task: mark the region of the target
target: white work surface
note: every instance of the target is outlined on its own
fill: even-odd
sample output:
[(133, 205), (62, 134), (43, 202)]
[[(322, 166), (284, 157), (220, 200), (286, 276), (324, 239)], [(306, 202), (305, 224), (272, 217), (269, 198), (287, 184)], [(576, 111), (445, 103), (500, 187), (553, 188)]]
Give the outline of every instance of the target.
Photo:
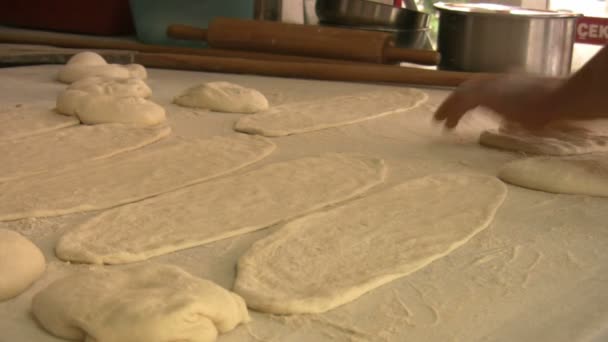
[[(577, 341), (608, 341), (608, 199), (543, 193), (510, 186), (508, 196), (491, 225), (462, 247), (416, 272), (372, 291), (352, 302), (321, 315), (276, 316), (252, 312), (252, 322), (220, 337), (220, 341)], [(475, 142), (481, 130), (495, 125), (488, 117), (477, 115), (470, 118), (453, 134), (446, 134), (430, 123), (432, 113), (448, 91), (427, 89), (429, 101), (412, 110), (361, 123), (304, 134), (272, 139), (279, 147), (271, 156), (247, 170), (272, 162), (328, 152), (357, 152), (385, 158), (389, 169), (387, 182), (373, 191), (410, 179), (438, 172), (462, 172), (494, 175), (503, 163), (523, 156), (481, 147)], [(205, 81), (224, 80), (259, 89), (268, 97), (272, 105), (297, 101), (314, 101), (321, 98), (382, 88), (387, 92), (397, 91), (398, 87), (203, 73), (150, 70), (149, 83), (154, 92), (153, 99), (166, 107), (174, 134), (192, 137), (209, 137), (230, 132), (239, 115), (189, 110), (170, 104), (172, 97), (191, 85)], [(86, 213), (53, 218), (31, 219), (0, 223), (0, 227), (17, 230), (39, 245), (48, 259), (48, 269), (42, 279), (22, 295), (0, 304), (0, 342), (36, 342), (59, 341), (37, 326), (29, 310), (32, 296), (50, 282), (79, 268), (104, 266), (74, 265), (59, 261), (53, 254), (54, 245), (60, 235), (94, 213)], [(278, 228), (272, 228), (155, 258), (148, 261), (176, 264), (195, 275), (209, 279), (228, 289), (232, 287), (237, 259), (255, 241)], [(36, 104), (54, 106), (55, 96), (66, 86), (53, 80), (59, 66), (0, 69), (0, 107)]]

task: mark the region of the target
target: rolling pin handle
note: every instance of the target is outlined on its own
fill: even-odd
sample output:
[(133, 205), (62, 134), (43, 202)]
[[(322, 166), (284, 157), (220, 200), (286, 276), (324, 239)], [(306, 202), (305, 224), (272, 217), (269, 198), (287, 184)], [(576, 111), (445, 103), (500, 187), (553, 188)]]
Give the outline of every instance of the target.
[(438, 52), (431, 50), (413, 49), (399, 48), (394, 46), (394, 42), (386, 46), (384, 50), (384, 62), (390, 63), (393, 62), (407, 62), (425, 65), (438, 65), (440, 61), (440, 55)]
[(208, 34), (208, 30), (195, 27), (187, 25), (177, 24), (173, 24), (168, 27), (167, 31), (167, 35), (172, 38), (185, 40), (202, 41), (207, 41)]

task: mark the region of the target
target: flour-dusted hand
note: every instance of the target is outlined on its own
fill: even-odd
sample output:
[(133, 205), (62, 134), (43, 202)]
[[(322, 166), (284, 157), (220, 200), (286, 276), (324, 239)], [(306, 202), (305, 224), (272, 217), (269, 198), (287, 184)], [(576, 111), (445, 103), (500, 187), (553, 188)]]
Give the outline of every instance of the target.
[(435, 113), (435, 120), (444, 122), (445, 127), (452, 129), (457, 126), (460, 120), (468, 111), (477, 107), (484, 107), (492, 110), (504, 118), (507, 122), (516, 123), (527, 128), (540, 128), (555, 120), (581, 120), (603, 118), (608, 118), (608, 98), (606, 94), (606, 81), (608, 77), (608, 47), (603, 47), (584, 67), (571, 77), (567, 79), (559, 79), (526, 75), (512, 75), (501, 78), (480, 78), (467, 82), (453, 92), (441, 105)]
[(475, 79), (467, 82), (453, 92), (441, 105), (435, 113), (435, 120), (444, 122), (445, 126), (450, 129), (456, 127), (463, 116), (469, 111), (477, 107), (485, 107), (502, 116), (506, 121), (515, 122), (528, 127), (535, 127), (542, 126), (554, 118), (554, 112), (551, 105), (551, 95), (563, 81), (556, 79), (540, 77), (514, 76), (494, 79), (483, 78)]

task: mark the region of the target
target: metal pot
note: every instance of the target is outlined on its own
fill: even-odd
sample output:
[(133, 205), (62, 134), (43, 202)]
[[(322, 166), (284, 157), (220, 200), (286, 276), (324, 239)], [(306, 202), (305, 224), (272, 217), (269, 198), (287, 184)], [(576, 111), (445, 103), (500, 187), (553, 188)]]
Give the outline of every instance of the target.
[(439, 21), (438, 50), (442, 55), (439, 69), (475, 72), (500, 72), (519, 71), (550, 76), (567, 76), (570, 72), (575, 34), (576, 21), (579, 15), (563, 11), (547, 11), (535, 10), (491, 4), (472, 4), (438, 3), (434, 7), (439, 10)]
[(322, 23), (356, 26), (378, 27), (383, 26), (388, 29), (407, 30), (415, 30), (427, 28), (430, 20), (429, 14), (406, 8), (399, 8), (377, 2), (366, 0), (316, 0), (316, 13)]

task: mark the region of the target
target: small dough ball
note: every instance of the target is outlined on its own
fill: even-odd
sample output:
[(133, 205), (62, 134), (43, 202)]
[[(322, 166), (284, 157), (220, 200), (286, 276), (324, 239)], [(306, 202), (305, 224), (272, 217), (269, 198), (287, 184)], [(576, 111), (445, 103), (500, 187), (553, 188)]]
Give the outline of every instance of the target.
[(105, 59), (100, 55), (94, 52), (87, 51), (76, 54), (69, 59), (66, 65), (106, 65), (107, 63)]
[(211, 82), (204, 84), (195, 86), (186, 90), (185, 92), (174, 99), (174, 103), (183, 106), (196, 108), (209, 109), (213, 111), (233, 113), (254, 113), (269, 109), (269, 104), (265, 96), (255, 89), (247, 88), (228, 82)]
[(112, 78), (101, 76), (93, 76), (75, 82), (68, 86), (67, 90), (79, 90), (90, 94), (122, 96), (132, 96), (146, 98), (151, 96), (152, 92), (148, 85), (140, 78), (133, 77), (121, 79)]
[(67, 90), (61, 92), (58, 97), (56, 101), (56, 106), (55, 110), (61, 114), (72, 116), (76, 116), (76, 109), (81, 101), (89, 94), (85, 91), (79, 90), (73, 90), (68, 88)]
[(153, 102), (140, 97), (132, 96), (119, 96), (92, 94), (79, 90), (66, 90), (59, 95), (56, 107), (57, 111), (66, 115), (73, 115), (78, 117), (82, 123), (89, 124), (118, 123), (131, 124), (137, 126), (153, 126), (161, 123), (166, 120), (166, 115), (163, 107)]
[(175, 266), (151, 264), (142, 264), (125, 269), (97, 268), (81, 272), (56, 281), (35, 295), (32, 301), (32, 312), (42, 327), (54, 335), (66, 339), (83, 341), (118, 342), (210, 342), (215, 341), (218, 334), (227, 332), (250, 319), (245, 303), (242, 298), (210, 281), (196, 277)]
[(68, 64), (59, 71), (58, 80), (64, 83), (70, 84), (82, 79), (94, 76), (103, 76), (113, 78), (129, 78), (131, 75), (128, 69), (123, 66), (115, 64), (95, 65), (72, 64), (72, 65)]
[(163, 107), (151, 101), (138, 97), (118, 97), (103, 95), (89, 95), (80, 102), (76, 110), (76, 113), (82, 123), (89, 124), (114, 123), (119, 123), (132, 124), (138, 126), (153, 126), (161, 123), (166, 120), (166, 115)]
[(142, 65), (136, 64), (123, 65), (113, 64), (108, 64), (102, 56), (94, 52), (86, 51), (77, 54), (71, 57), (64, 67), (59, 71), (58, 78), (59, 81), (70, 84), (89, 77), (98, 76), (103, 76), (109, 78), (132, 78), (147, 79), (147, 74), (146, 69)]
[(125, 65), (125, 67), (129, 72), (132, 78), (145, 79), (147, 78), (147, 71), (143, 65), (137, 64), (127, 64), (129, 65)]
[(46, 267), (46, 262), (42, 253), (39, 248), (27, 239), (18, 233), (7, 229), (0, 229), (0, 302), (16, 296), (23, 292), (37, 280), (41, 277)]

